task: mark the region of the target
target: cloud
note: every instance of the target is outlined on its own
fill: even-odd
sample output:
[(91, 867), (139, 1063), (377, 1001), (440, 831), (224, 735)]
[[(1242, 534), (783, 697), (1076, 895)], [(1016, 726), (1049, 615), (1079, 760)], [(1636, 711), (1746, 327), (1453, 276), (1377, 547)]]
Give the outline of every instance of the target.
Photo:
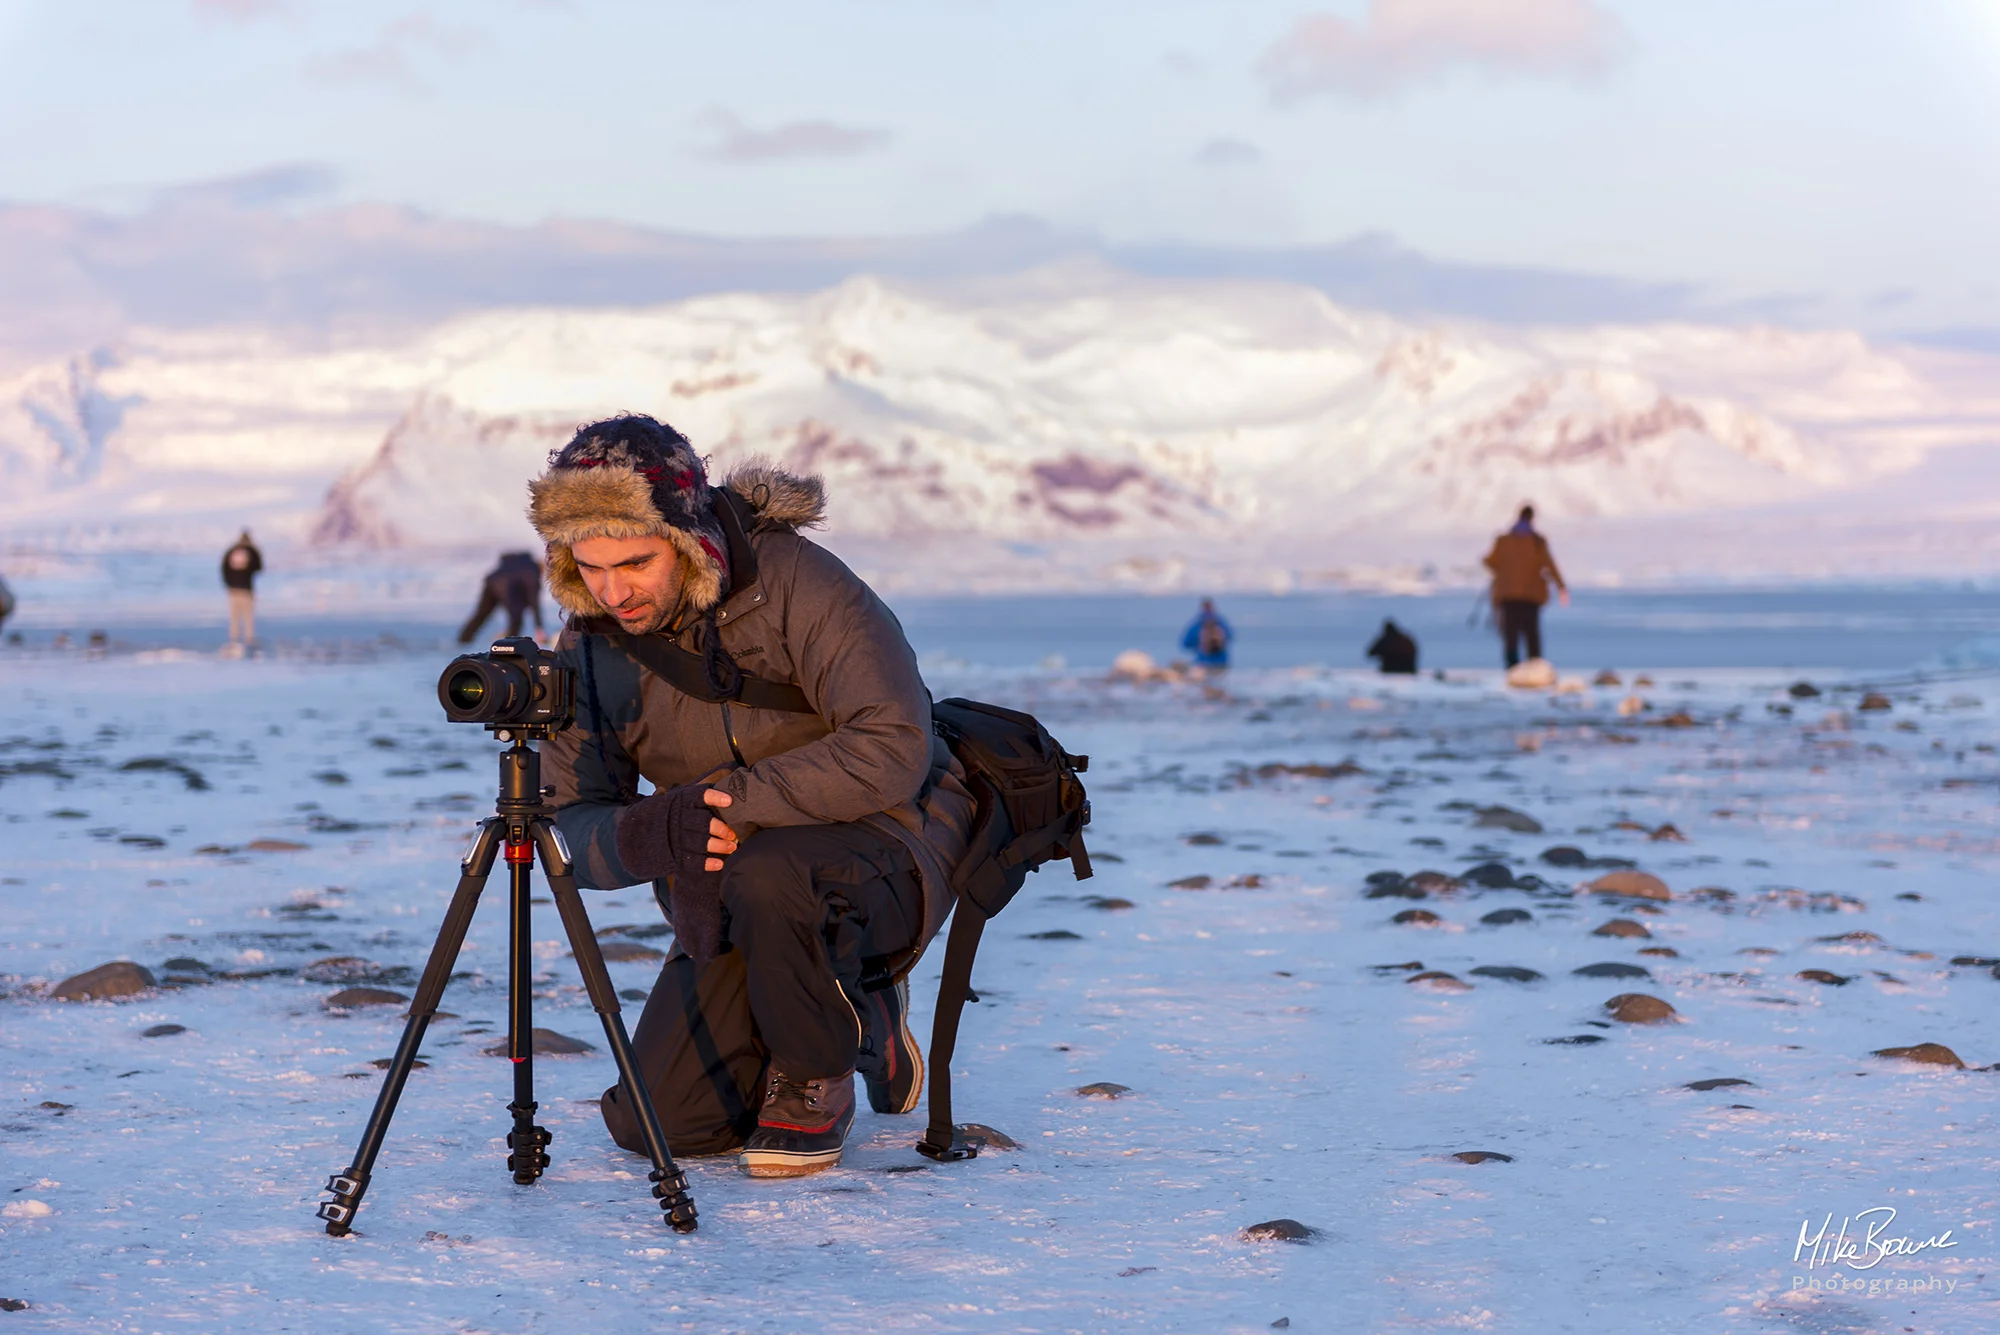
[(476, 29), (447, 27), (422, 11), (409, 14), (384, 27), (373, 44), (313, 58), (307, 65), (308, 75), (328, 83), (373, 84), (411, 95), (426, 95), (433, 90), (416, 65), (420, 53), (455, 59), (481, 44), (483, 37)]
[(301, 162), (276, 165), (233, 176), (175, 186), (158, 193), (156, 203), (162, 206), (204, 206), (249, 211), (271, 209), (320, 199), (335, 192), (341, 182), (338, 172), (323, 163)]
[(1324, 13), (1304, 17), (1261, 58), (1256, 71), (1275, 100), (1284, 105), (1321, 93), (1366, 100), (1384, 97), (1459, 66), (1535, 76), (1591, 74), (1608, 65), (1625, 32), (1621, 24), (1594, 0), (1371, 0), (1366, 16), (1360, 23)]
[(1194, 160), (1198, 165), (1210, 167), (1228, 167), (1253, 165), (1261, 162), (1264, 156), (1261, 150), (1249, 142), (1240, 139), (1224, 137), (1209, 141), (1195, 155)]
[(764, 130), (745, 126), (734, 114), (716, 107), (701, 116), (702, 125), (712, 137), (702, 155), (719, 161), (740, 163), (779, 160), (784, 158), (850, 156), (886, 146), (894, 136), (886, 129), (842, 126), (825, 120), (796, 121)]
[[(1740, 319), (1695, 287), (1563, 271), (1458, 264), (1435, 260), (1378, 236), (1303, 248), (1114, 243), (1021, 216), (994, 217), (961, 231), (910, 236), (713, 237), (602, 222), (557, 221), (526, 227), (457, 220), (381, 203), (319, 208), (121, 208), (113, 212), (0, 202), (0, 378), (28, 365), (122, 338), (135, 326), (193, 329), (224, 325), (310, 329), (419, 327), (465, 312), (515, 306), (578, 308), (651, 305), (720, 293), (813, 291), (865, 273), (935, 284), (1042, 272), (1042, 283), (1071, 284), (1100, 265), (1161, 279), (1290, 283), (1316, 288), (1343, 305), (1425, 319), (1454, 316), (1533, 325)], [(198, 198), (234, 191), (270, 200), (288, 178), (301, 188), (327, 169), (291, 166), (180, 188)], [(1930, 340), (2000, 350), (2000, 330), (1937, 332)]]

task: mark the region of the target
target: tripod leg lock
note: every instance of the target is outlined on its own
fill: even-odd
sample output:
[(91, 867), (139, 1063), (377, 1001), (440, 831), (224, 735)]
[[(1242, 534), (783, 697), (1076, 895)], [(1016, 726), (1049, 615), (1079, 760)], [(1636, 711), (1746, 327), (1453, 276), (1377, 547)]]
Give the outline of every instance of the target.
[(330, 1176), (325, 1188), (334, 1198), (319, 1204), (316, 1215), (327, 1223), (325, 1232), (332, 1237), (346, 1236), (350, 1231), (353, 1219), (368, 1183), (368, 1174), (350, 1168), (346, 1173)]
[(671, 1169), (656, 1168), (648, 1176), (653, 1183), (652, 1194), (659, 1202), (669, 1224), (676, 1232), (693, 1232), (697, 1226), (697, 1213), (695, 1205), (688, 1191), (685, 1173), (679, 1167)]

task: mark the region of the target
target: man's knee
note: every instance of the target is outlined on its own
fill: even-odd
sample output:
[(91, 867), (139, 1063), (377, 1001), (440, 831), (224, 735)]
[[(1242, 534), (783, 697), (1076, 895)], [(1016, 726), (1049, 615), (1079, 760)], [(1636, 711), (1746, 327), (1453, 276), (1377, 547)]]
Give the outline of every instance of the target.
[(814, 859), (808, 838), (802, 837), (802, 830), (780, 829), (758, 831), (742, 843), (737, 852), (726, 859), (720, 892), (733, 920), (746, 918), (790, 918), (807, 923), (818, 923), (823, 911), (814, 890)]
[[(739, 1099), (735, 1107), (708, 1106), (701, 1100), (661, 1099), (664, 1090), (649, 1091), (670, 1153), (684, 1158), (727, 1153), (741, 1147), (755, 1123), (756, 1108)], [(599, 1104), (602, 1117), (613, 1143), (630, 1152), (643, 1155), (648, 1153), (637, 1110), (632, 1107), (621, 1085), (614, 1085), (605, 1090)]]
[(647, 1149), (639, 1129), (638, 1117), (625, 1098), (622, 1086), (614, 1085), (605, 1090), (600, 1100), (600, 1111), (611, 1138), (618, 1146), (634, 1153), (646, 1153)]
[[(632, 1035), (637, 1064), (666, 1141), (675, 1154), (699, 1155), (725, 1152), (739, 1145), (755, 1123), (765, 1053), (755, 1035), (744, 990), (743, 961), (727, 954), (705, 967), (678, 953), (664, 965)], [(647, 1149), (638, 1111), (619, 1084), (603, 1094), (599, 1109), (611, 1138), (621, 1147), (642, 1155)]]

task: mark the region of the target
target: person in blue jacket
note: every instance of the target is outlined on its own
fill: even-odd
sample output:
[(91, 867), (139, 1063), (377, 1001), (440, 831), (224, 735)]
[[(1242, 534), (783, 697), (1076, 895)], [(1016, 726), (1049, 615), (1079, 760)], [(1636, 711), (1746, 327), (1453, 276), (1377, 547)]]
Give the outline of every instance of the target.
[(1194, 653), (1196, 663), (1204, 667), (1225, 668), (1229, 665), (1229, 647), (1233, 636), (1229, 627), (1216, 610), (1212, 599), (1204, 599), (1198, 614), (1185, 633), (1181, 647)]

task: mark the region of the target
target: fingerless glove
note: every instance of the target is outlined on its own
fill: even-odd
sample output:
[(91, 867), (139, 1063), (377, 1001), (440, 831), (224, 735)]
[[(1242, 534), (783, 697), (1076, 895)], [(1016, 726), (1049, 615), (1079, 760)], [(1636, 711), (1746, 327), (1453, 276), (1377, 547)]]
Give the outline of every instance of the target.
[(697, 963), (706, 963), (719, 952), (722, 934), (721, 873), (705, 871), (711, 822), (716, 810), (704, 802), (705, 785), (689, 784), (659, 792), (623, 808), (616, 820), (616, 850), (627, 871), (642, 879), (668, 879), (671, 920), (678, 942)]

